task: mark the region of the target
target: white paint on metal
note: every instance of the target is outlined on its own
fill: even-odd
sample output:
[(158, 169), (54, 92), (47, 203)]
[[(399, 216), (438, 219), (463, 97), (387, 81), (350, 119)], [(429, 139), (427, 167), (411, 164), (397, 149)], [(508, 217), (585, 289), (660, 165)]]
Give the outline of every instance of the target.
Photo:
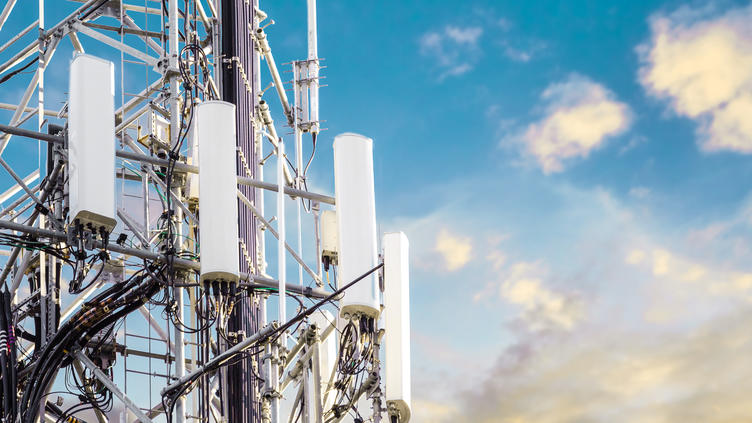
[[(279, 283), (278, 294), (279, 298), (278, 313), (278, 321), (282, 323), (286, 322), (286, 300), (285, 296), (286, 292), (285, 286), (286, 282), (286, 255), (285, 251), (286, 237), (286, 229), (284, 183), (284, 170), (285, 166), (284, 149), (284, 142), (280, 138), (277, 150), (277, 181), (279, 186), (277, 196), (278, 241), (278, 277)], [(286, 348), (287, 335), (283, 333), (280, 338), (280, 344)]]
[(130, 46), (105, 35), (80, 23), (77, 23), (73, 25), (77, 31), (86, 35), (94, 39), (110, 46), (138, 59), (151, 66), (156, 66), (157, 62), (157, 59)]
[(318, 113), (319, 101), (318, 97), (319, 85), (318, 81), (319, 71), (317, 37), (317, 9), (316, 0), (307, 0), (308, 46), (308, 77), (309, 81), (308, 86), (310, 93), (310, 99), (309, 120), (311, 123), (310, 132), (315, 133), (319, 133)]
[[(12, 187), (4, 192), (5, 193), (0, 194), (0, 204), (6, 202), (12, 197), (23, 189), (18, 183)], [(39, 178), (40, 173), (38, 168), (22, 180), (27, 186)]]
[(8, 0), (6, 4), (3, 9), (2, 13), (0, 13), (0, 28), (1, 30), (3, 26), (12, 11), (14, 7), (17, 2), (17, 0)]
[[(320, 377), (320, 392), (325, 393), (328, 389), (328, 378), (334, 369), (338, 357), (336, 352), (337, 344), (337, 340), (333, 332), (331, 335), (322, 339), (319, 346), (318, 357), (318, 361)], [(337, 320), (333, 314), (327, 310), (319, 310), (311, 315), (311, 320), (318, 328), (320, 337), (328, 327), (332, 326), (336, 328)], [(329, 410), (334, 403), (335, 395), (328, 395), (323, 405), (323, 410)]]

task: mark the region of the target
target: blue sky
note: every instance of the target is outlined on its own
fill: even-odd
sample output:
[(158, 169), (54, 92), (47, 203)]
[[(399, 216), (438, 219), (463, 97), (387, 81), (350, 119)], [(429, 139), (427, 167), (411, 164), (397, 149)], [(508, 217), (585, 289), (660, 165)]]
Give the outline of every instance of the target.
[[(378, 218), (382, 230), (404, 230), (411, 239), (414, 421), (491, 422), (597, 422), (746, 421), (752, 419), (752, 409), (743, 400), (752, 390), (752, 363), (749, 358), (752, 287), (752, 206), (746, 181), (752, 176), (752, 31), (748, 29), (752, 8), (748, 2), (521, 2), (385, 2), (319, 1), (319, 52), (325, 64), (320, 116), (327, 122), (310, 180), (315, 188), (332, 193), (331, 143), (336, 133), (359, 132), (374, 139)], [(305, 10), (300, 2), (265, 2), (260, 5), (276, 23), (266, 29), (278, 64), (305, 57)], [(0, 100), (15, 103), (23, 86), (5, 84)], [(11, 36), (4, 27), (2, 41)]]
[[(411, 238), (413, 281), (413, 347), (415, 412), (417, 421), (515, 422), (594, 421), (727, 421), (751, 419), (752, 411), (738, 402), (740, 392), (749, 392), (747, 350), (752, 339), (742, 331), (749, 318), (749, 191), (747, 184), (752, 133), (744, 118), (752, 82), (752, 35), (742, 22), (752, 16), (748, 2), (633, 2), (614, 5), (603, 2), (465, 2), (417, 2), (370, 5), (359, 2), (323, 2), (319, 7), (320, 48), (329, 87), (322, 89), (321, 113), (331, 134), (352, 130), (374, 137), (379, 217), (383, 227), (405, 230)], [(294, 4), (268, 4), (271, 16), (286, 16), (267, 31), (292, 56), (304, 54), (303, 15)], [(327, 157), (318, 161), (316, 177), (329, 179)]]

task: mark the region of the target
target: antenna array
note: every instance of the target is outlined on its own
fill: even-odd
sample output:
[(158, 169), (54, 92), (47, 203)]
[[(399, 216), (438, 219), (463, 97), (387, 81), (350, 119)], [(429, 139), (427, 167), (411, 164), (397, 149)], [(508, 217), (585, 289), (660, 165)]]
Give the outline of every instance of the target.
[[(39, 0), (38, 18), (1, 46), (0, 83), (29, 82), (17, 104), (0, 104), (10, 118), (0, 129), (0, 164), (14, 184), (0, 196), (0, 253), (7, 256), (0, 278), (4, 284), (0, 298), (0, 417), (3, 422), (69, 421), (264, 422), (302, 421), (308, 423), (410, 421), (409, 289), (408, 242), (403, 233), (386, 234), (380, 251), (376, 231), (372, 139), (356, 134), (340, 134), (334, 141), (335, 197), (308, 191), (308, 173), (322, 128), (319, 113), (320, 68), (318, 55), (315, 0), (307, 0), (307, 58), (291, 62), (293, 101), (289, 101), (265, 28), (272, 22), (253, 0), (144, 0), (142, 5), (118, 0), (87, 0), (56, 24), (46, 24), (44, 0)], [(23, 178), (14, 170), (29, 162), (12, 148), (36, 139), (40, 158), (38, 168)], [(64, 106), (55, 111), (44, 92), (60, 82), (52, 75), (69, 74)], [(276, 102), (293, 137), (281, 138), (271, 112)], [(0, 28), (20, 13), (15, 0), (8, 0), (0, 16)], [(66, 47), (66, 37), (72, 46), (73, 60), (52, 57)], [(270, 79), (275, 91), (262, 90), (262, 76)], [(316, 247), (304, 257), (304, 239)], [(302, 229), (312, 221), (313, 235)], [(264, 201), (274, 198), (276, 209)]]

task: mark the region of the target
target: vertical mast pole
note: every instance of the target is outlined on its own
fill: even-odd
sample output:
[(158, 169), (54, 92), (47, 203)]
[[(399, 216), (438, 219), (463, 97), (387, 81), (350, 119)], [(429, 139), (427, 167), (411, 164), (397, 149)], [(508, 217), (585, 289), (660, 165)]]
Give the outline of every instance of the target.
[[(279, 279), (278, 292), (279, 301), (278, 310), (278, 319), (281, 325), (286, 321), (286, 262), (285, 239), (286, 235), (285, 218), (284, 190), (285, 184), (284, 170), (285, 164), (285, 152), (283, 139), (278, 139), (277, 156), (277, 179), (279, 187), (277, 198), (278, 232), (278, 281)], [(283, 332), (280, 336), (278, 342), (278, 346), (273, 346), (273, 351), (276, 350), (276, 354), (273, 354), (271, 369), (274, 393), (273, 394), (271, 407), (272, 423), (279, 423), (280, 416), (279, 403), (280, 394), (279, 389), (278, 365), (286, 353), (287, 339), (287, 335)]]
[[(40, 49), (39, 47), (38, 80), (38, 109), (37, 113), (38, 119), (38, 130), (41, 131), (44, 120), (44, 72), (46, 64), (45, 61), (45, 50), (44, 29), (45, 25), (44, 12), (44, 0), (39, 0), (39, 43)], [(39, 167), (41, 173), (41, 141), (38, 141), (38, 145), (40, 157)]]
[[(300, 114), (300, 104), (301, 100), (300, 91), (300, 80), (302, 76), (301, 68), (302, 63), (295, 61), (293, 65), (294, 102), (295, 106), (293, 112), (293, 124), (295, 143), (295, 164), (297, 169), (296, 188), (302, 189), (302, 134), (300, 126), (302, 122)], [(296, 201), (297, 231), (297, 255), (302, 259), (302, 226), (300, 201)], [(298, 266), (298, 282), (302, 287), (303, 283), (303, 269), (301, 263)]]
[[(168, 29), (169, 67), (168, 65), (170, 104), (170, 144), (172, 148), (176, 147), (179, 141), (180, 125), (181, 118), (179, 114), (178, 65), (179, 48), (178, 27), (178, 0), (169, 0), (168, 9)], [(184, 334), (176, 324), (174, 328), (175, 342), (175, 377), (179, 379), (185, 375)], [(176, 311), (179, 322), (184, 320), (184, 309), (183, 288), (175, 287), (173, 292), (177, 303)], [(174, 417), (176, 423), (185, 423), (185, 397), (181, 396), (176, 403)], [(180, 209), (176, 207), (178, 226), (182, 229), (182, 219)], [(178, 233), (178, 241), (173, 245), (179, 245), (180, 241)]]
[[(45, 44), (44, 35), (45, 19), (44, 0), (38, 0), (39, 26), (39, 60), (37, 72), (38, 107), (37, 111), (38, 123), (38, 128), (41, 132), (44, 118), (44, 78), (45, 56)], [(41, 338), (40, 349), (46, 344), (48, 329), (47, 324), (48, 318), (47, 314), (48, 310), (47, 305), (47, 274), (46, 267), (47, 259), (45, 251), (39, 251), (39, 274), (38, 285), (39, 291), (40, 317), (41, 323), (40, 328), (41, 334), (36, 335)], [(41, 141), (38, 141), (38, 169), (42, 172), (41, 160), (42, 148)], [(44, 229), (46, 225), (46, 220), (44, 215), (40, 213), (38, 224), (39, 228)], [(44, 415), (46, 397), (43, 396), (39, 405), (42, 415)], [(41, 421), (41, 417), (37, 416), (36, 421)]]
[[(279, 232), (278, 247), (278, 264), (279, 296), (278, 319), (280, 324), (284, 324), (286, 320), (286, 300), (285, 296), (286, 292), (286, 267), (285, 240), (286, 236), (285, 213), (285, 192), (284, 194), (285, 183), (284, 170), (285, 164), (284, 141), (280, 138), (278, 142), (277, 173), (277, 179), (279, 186), (277, 197), (278, 231)], [(286, 348), (286, 334), (282, 333), (280, 337), (280, 343), (283, 348)]]
[(307, 0), (308, 46), (308, 86), (310, 93), (310, 108), (309, 110), (310, 132), (316, 134), (319, 132), (319, 115), (318, 111), (319, 107), (319, 99), (318, 95), (319, 81), (318, 83), (319, 70), (317, 42), (317, 9), (316, 0)]

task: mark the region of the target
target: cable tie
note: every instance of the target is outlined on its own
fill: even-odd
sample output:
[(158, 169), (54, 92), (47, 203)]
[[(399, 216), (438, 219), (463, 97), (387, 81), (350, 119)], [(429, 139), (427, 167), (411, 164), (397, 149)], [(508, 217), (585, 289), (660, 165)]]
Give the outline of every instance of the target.
[(38, 203), (35, 207), (35, 210), (39, 211), (42, 214), (46, 216), (49, 214), (49, 209), (39, 204)]

